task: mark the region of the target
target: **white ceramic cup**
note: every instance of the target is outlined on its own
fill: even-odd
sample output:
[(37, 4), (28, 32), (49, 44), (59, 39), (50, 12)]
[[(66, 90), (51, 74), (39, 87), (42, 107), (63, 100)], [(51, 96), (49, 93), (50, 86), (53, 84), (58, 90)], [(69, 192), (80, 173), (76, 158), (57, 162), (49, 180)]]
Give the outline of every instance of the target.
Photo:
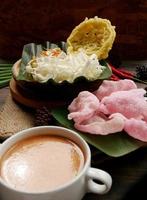
[[(83, 168), (79, 174), (73, 179), (69, 182), (63, 185), (52, 190), (48, 190), (47, 192), (28, 192), (20, 191), (10, 187), (0, 176), (0, 200), (81, 200), (86, 193), (89, 192), (100, 194), (104, 194), (108, 192), (112, 184), (112, 180), (110, 175), (106, 172), (102, 170), (90, 167), (91, 161), (91, 154), (90, 149), (86, 142), (75, 132), (71, 130), (62, 127), (56, 126), (39, 126), (41, 127), (36, 127), (24, 130), (16, 134), (5, 141), (0, 147), (0, 157), (13, 145), (17, 142), (23, 139), (28, 137), (37, 135), (46, 134), (57, 135), (65, 137), (72, 140), (74, 142), (79, 145), (85, 156), (85, 164)], [(95, 183), (94, 180), (99, 180), (102, 184)]]

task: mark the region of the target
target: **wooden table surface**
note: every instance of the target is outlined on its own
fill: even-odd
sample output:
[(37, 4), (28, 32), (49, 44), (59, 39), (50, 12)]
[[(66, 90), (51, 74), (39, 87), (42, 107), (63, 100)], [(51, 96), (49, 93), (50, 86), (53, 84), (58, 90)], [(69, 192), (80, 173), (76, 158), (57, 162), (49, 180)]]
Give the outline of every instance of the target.
[[(92, 159), (92, 166), (95, 167), (105, 170), (112, 175), (113, 182), (112, 188), (109, 193), (104, 195), (86, 194), (83, 200), (128, 200), (135, 199), (146, 200), (147, 198), (146, 190), (147, 180), (147, 148), (142, 148), (129, 154), (125, 156), (117, 158), (113, 158), (102, 154), (94, 156)], [(0, 89), (0, 109), (3, 104), (10, 88), (6, 87), (2, 89)], [(97, 161), (98, 162), (93, 162), (93, 161)]]

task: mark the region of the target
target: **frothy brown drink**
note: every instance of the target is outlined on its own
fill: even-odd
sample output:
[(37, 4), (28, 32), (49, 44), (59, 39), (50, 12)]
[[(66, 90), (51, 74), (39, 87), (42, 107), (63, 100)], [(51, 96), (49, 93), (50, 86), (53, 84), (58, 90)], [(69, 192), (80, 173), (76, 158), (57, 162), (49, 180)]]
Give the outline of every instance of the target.
[(84, 165), (84, 156), (82, 150), (72, 141), (66, 138), (58, 136), (41, 135), (39, 136), (34, 136), (23, 140), (17, 143), (10, 148), (2, 157), (0, 163), (0, 174), (2, 179), (9, 185), (13, 188), (24, 191), (29, 192), (44, 192), (55, 188), (69, 182), (71, 180), (80, 172)]

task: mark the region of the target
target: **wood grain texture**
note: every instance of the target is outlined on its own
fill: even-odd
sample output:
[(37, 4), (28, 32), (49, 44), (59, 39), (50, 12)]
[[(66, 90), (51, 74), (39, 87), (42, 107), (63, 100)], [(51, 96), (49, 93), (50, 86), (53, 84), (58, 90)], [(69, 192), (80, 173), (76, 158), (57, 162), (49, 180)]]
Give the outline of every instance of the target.
[(104, 1), (98, 0), (56, 0), (58, 1), (50, 0), (31, 0), (33, 1), (25, 0), (6, 0), (1, 3), (0, 10), (0, 57), (8, 59), (13, 59), (20, 58), (22, 50), (24, 44), (32, 42), (36, 42), (38, 43), (43, 42), (47, 40), (55, 42), (66, 39), (74, 27), (84, 20), (85, 17), (92, 17), (97, 16), (111, 20), (112, 24), (116, 26), (117, 35), (113, 49), (110, 53), (119, 55), (123, 59), (146, 59), (147, 53), (147, 11), (147, 1), (143, 0), (102, 0)]

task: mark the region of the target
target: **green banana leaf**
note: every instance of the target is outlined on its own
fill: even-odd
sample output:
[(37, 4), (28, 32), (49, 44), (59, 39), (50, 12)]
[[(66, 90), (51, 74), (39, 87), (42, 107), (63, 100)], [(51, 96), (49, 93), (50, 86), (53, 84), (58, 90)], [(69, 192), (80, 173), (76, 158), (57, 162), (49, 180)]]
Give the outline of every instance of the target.
[(70, 129), (74, 130), (86, 141), (90, 144), (95, 147), (99, 150), (108, 155), (114, 157), (119, 157), (127, 154), (131, 152), (136, 150), (145, 145), (146, 144), (138, 140), (136, 140), (132, 138), (124, 132), (116, 133), (105, 136), (97, 135), (92, 135), (87, 133), (83, 133), (79, 131), (74, 129), (74, 126), (73, 121), (67, 119), (68, 111), (65, 107), (61, 107), (63, 108), (56, 108), (52, 110), (52, 114), (57, 121), (60, 125)]
[(50, 48), (54, 48), (58, 47), (62, 49), (62, 50), (66, 52), (66, 44), (65, 42), (61, 42), (57, 44), (46, 42), (45, 45), (38, 45), (34, 43), (31, 43), (24, 46), (22, 54), (22, 57), (19, 69), (19, 73), (17, 77), (16, 76), (17, 82), (17, 84), (27, 92), (37, 98), (43, 98), (57, 100), (61, 100), (67, 102), (74, 98), (81, 91), (86, 90), (90, 91), (94, 91), (97, 89), (104, 79), (109, 79), (110, 76), (111, 78), (112, 73), (111, 69), (106, 61), (100, 61), (105, 68), (104, 68), (103, 72), (96, 80), (92, 81), (89, 80), (83, 76), (78, 77), (73, 81), (75, 82), (71, 83), (66, 80), (61, 83), (57, 83), (55, 80), (51, 79), (43, 83), (39, 83), (39, 82), (33, 80), (32, 75), (26, 73), (26, 66), (31, 59), (39, 55), (42, 50)]
[[(19, 72), (19, 74), (17, 78), (18, 81), (24, 81), (33, 82), (33, 80), (31, 76), (27, 74), (25, 68), (29, 61), (33, 59), (31, 58), (38, 56), (42, 50), (50, 48), (55, 48), (59, 47), (64, 51), (66, 52), (66, 43), (64, 42), (60, 42), (56, 44), (52, 43), (51, 43), (47, 41), (44, 45), (38, 45), (34, 43), (26, 44), (23, 49), (21, 61)], [(101, 80), (108, 79), (112, 74), (111, 68), (110, 68), (108, 64), (105, 60), (101, 60), (100, 63), (101, 65), (105, 66), (105, 70), (104, 68), (103, 72), (98, 79)], [(83, 79), (87, 79), (83, 77), (79, 77), (74, 81), (76, 82), (80, 80), (81, 78)], [(51, 80), (48, 80), (48, 83), (51, 84)], [(48, 84), (46, 83), (40, 83), (43, 84)]]

